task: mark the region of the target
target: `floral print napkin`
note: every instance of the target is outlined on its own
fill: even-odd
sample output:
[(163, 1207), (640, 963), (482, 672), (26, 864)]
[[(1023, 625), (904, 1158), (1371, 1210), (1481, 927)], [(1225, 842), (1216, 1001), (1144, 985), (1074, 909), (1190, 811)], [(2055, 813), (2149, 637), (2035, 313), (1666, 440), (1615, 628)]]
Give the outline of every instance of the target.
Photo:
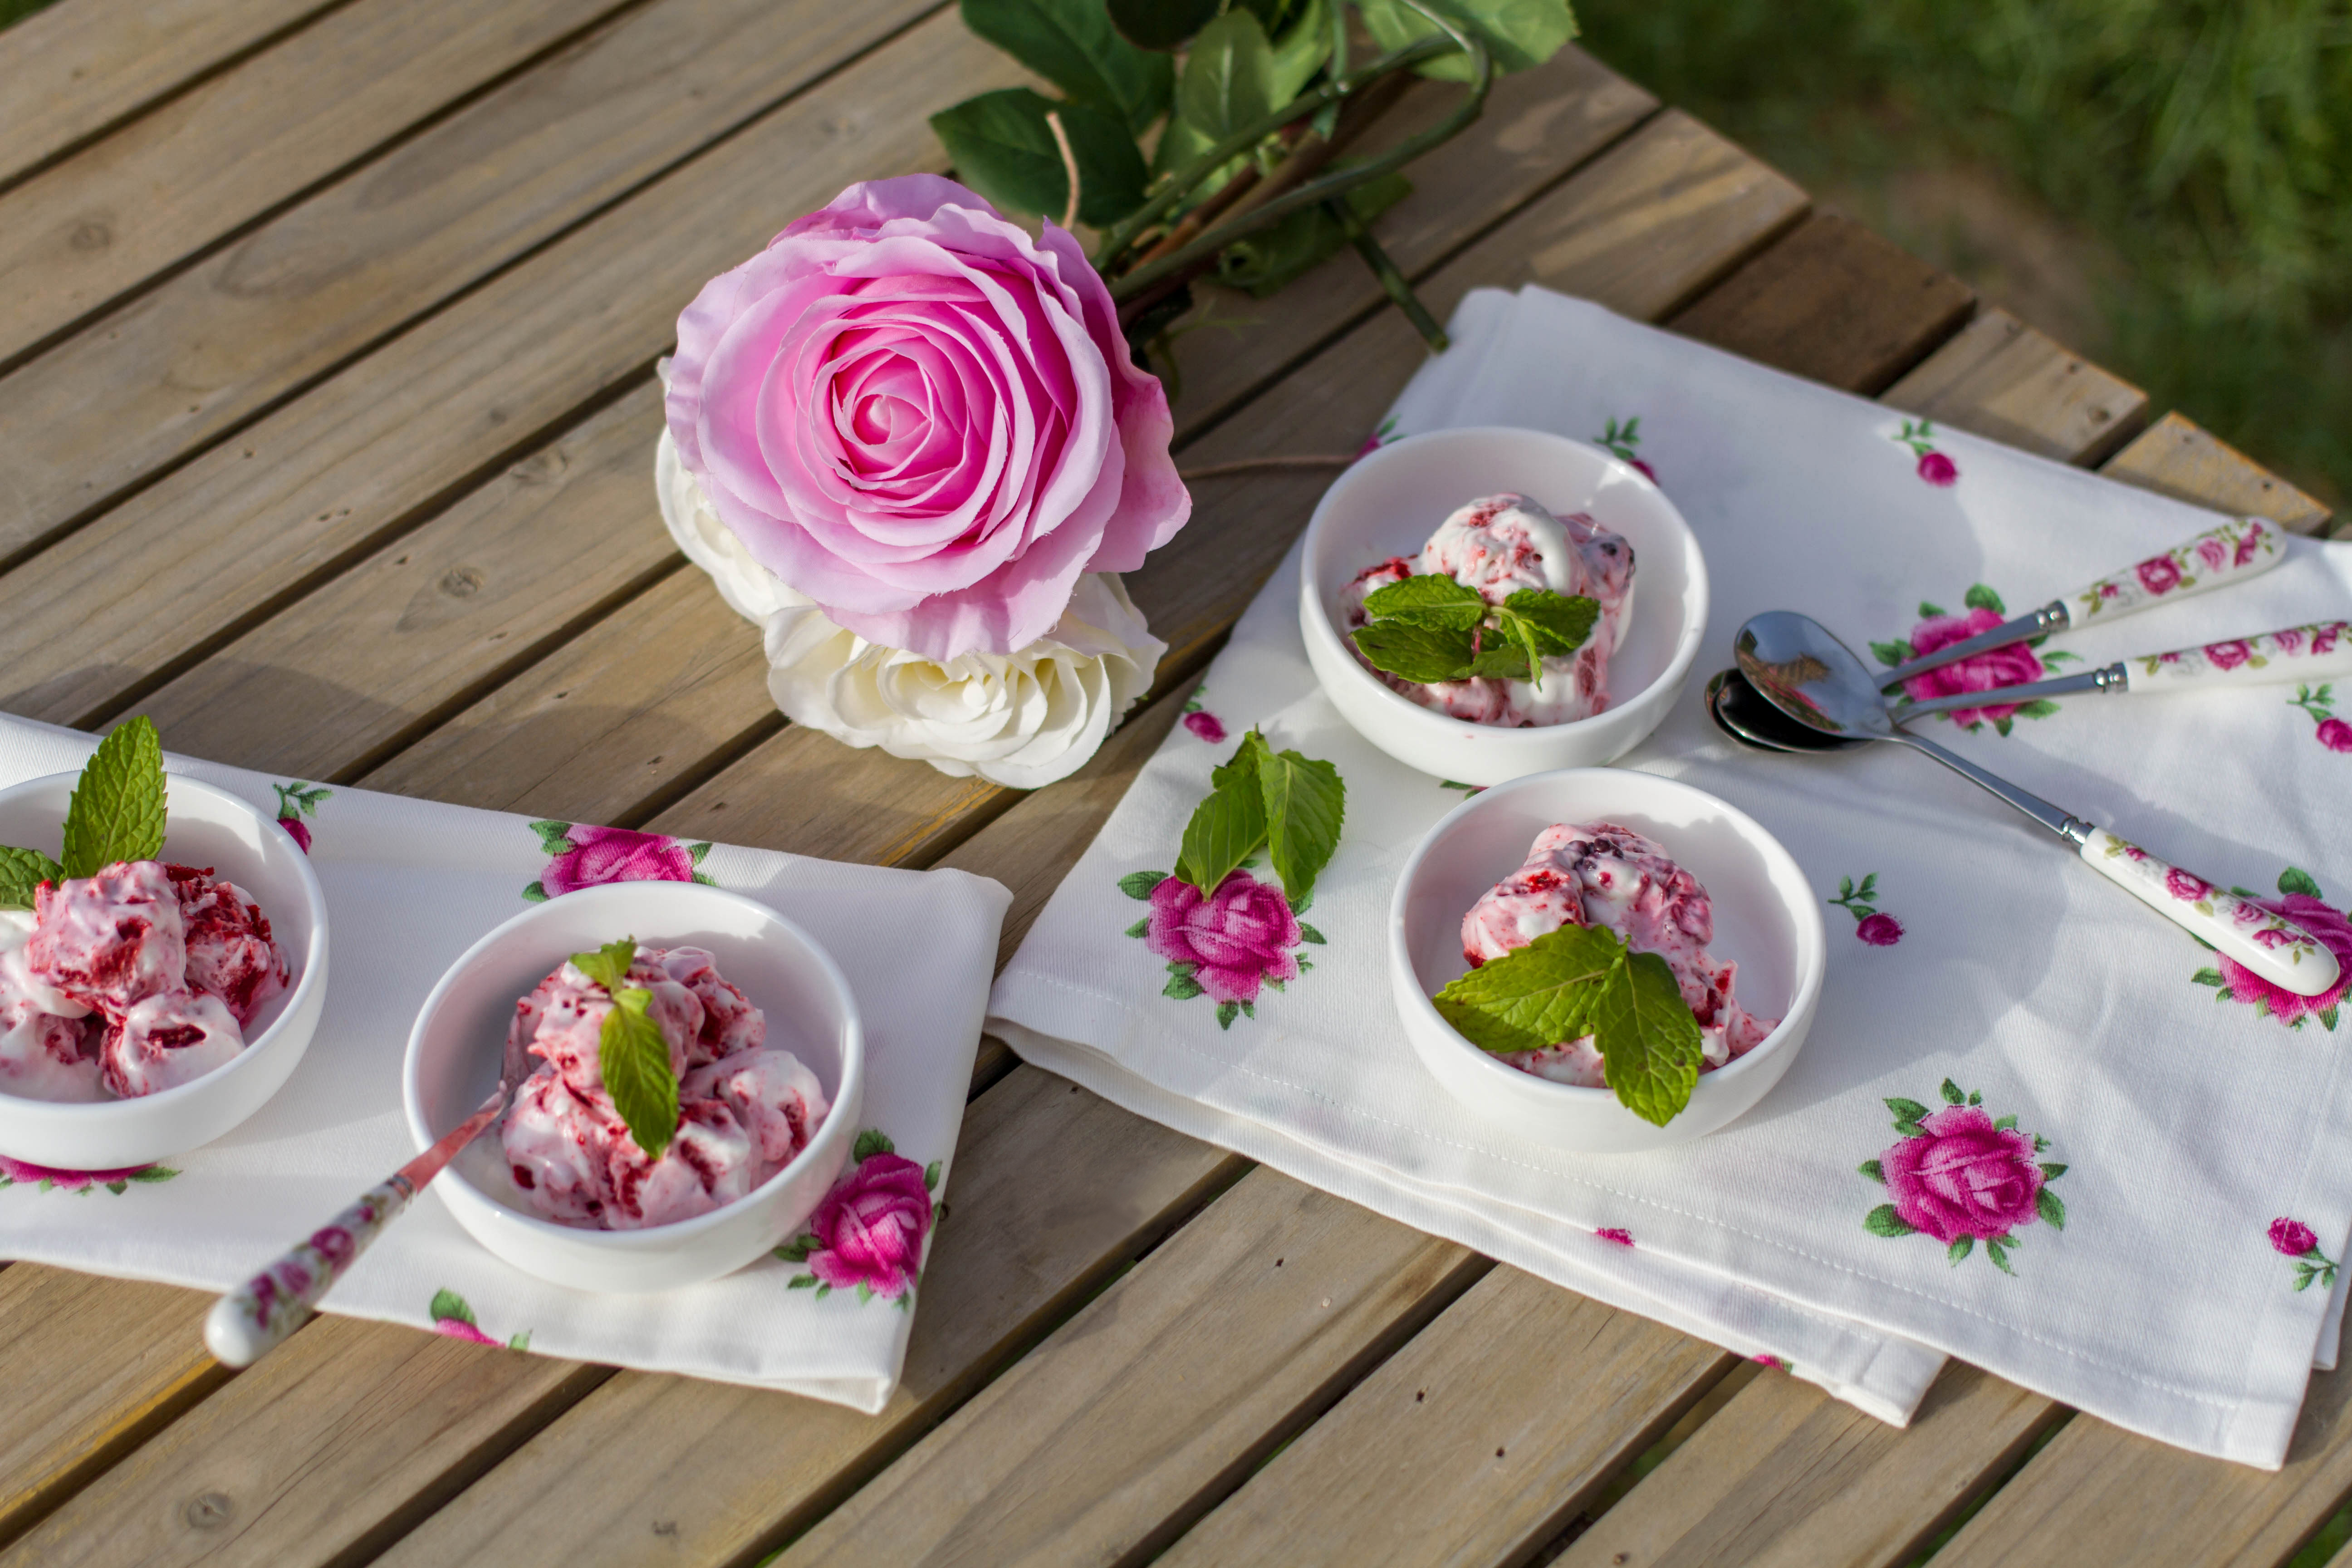
[[(233, 1287), (415, 1153), (401, 1110), (401, 1065), (415, 1013), (450, 963), (484, 932), (536, 901), (615, 880), (696, 880), (743, 892), (821, 934), (858, 998), (868, 1051), (863, 1125), (843, 1175), (798, 1237), (743, 1271), (701, 1286), (650, 1296), (601, 1296), (552, 1286), (513, 1269), (476, 1245), (428, 1191), (336, 1283), (325, 1309), (521, 1351), (790, 1390), (876, 1413), (896, 1386), (963, 1110), (1008, 891), (994, 881), (948, 869), (923, 873), (829, 862), (613, 827), (548, 821), (279, 778), (167, 755), (167, 772), (199, 777), (272, 811), (312, 858), (330, 909), (331, 960), (327, 1008), (307, 1054), (283, 1089), (254, 1117), (216, 1142), (142, 1169), (83, 1173), (0, 1159), (0, 1256), (213, 1290)], [(0, 714), (0, 786), (79, 767), (96, 743), (90, 736)], [(904, 984), (907, 952), (923, 953), (926, 984)]]
[[(1776, 1091), (1724, 1132), (1654, 1154), (1580, 1158), (1503, 1136), (1452, 1100), (1415, 1058), (1392, 1015), (1384, 955), (1388, 899), (1403, 856), (1468, 786), (1412, 773), (1358, 738), (1318, 689), (1297, 632), (1297, 552), (1260, 594), (1175, 729), (998, 979), (990, 1023), (1023, 1053), (1136, 1110), (1573, 1289), (1777, 1363), (1889, 1420), (1904, 1420), (1950, 1354), (2123, 1426), (2200, 1452), (2273, 1468), (2282, 1461), (2314, 1363), (2334, 1364), (2352, 1213), (2352, 980), (2320, 999), (2292, 998), (2150, 915), (2026, 821), (1927, 761), (1889, 747), (1824, 758), (1774, 757), (1734, 747), (1705, 718), (1701, 691), (1743, 619), (1768, 607), (1806, 611), (1890, 665), (2140, 560), (2148, 611), (1937, 672), (1956, 691), (2200, 643), (2219, 662), (2261, 629), (2341, 619), (2352, 605), (2352, 546), (2291, 540), (2287, 562), (2264, 576), (2175, 608), (2158, 552), (2225, 520), (1790, 377), (1557, 294), (1477, 292), (1370, 443), (1449, 426), (1532, 423), (1637, 459), (1688, 519), (1706, 554), (1713, 604), (1701, 661), (1664, 724), (1621, 763), (1689, 781), (1761, 820), (1808, 870), (1830, 923), (1831, 963), (1812, 1036)], [(2343, 694), (2287, 684), (1963, 710), (1936, 722), (1937, 738), (2039, 794), (2242, 889), (2352, 958), (2352, 757), (2333, 739)], [(1243, 867), (1209, 898), (1167, 879), (1191, 808), (1252, 725), (1276, 744), (1335, 763), (1348, 784), (1346, 827), (1308, 908), (1292, 909), (1265, 868)]]

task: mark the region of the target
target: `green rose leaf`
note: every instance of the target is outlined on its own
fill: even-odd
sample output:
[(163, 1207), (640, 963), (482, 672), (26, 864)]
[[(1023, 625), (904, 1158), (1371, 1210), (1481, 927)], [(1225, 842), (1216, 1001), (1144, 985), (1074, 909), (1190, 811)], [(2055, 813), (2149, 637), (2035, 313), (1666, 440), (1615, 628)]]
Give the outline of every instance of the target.
[(1944, 608), (1930, 602), (1923, 600), (1918, 604), (1917, 612), (1922, 618), (1939, 618), (1948, 614)]
[(1974, 1240), (1973, 1237), (1964, 1236), (1955, 1239), (1948, 1249), (1948, 1258), (1955, 1266), (1969, 1255), (1973, 1248)]
[(1995, 1131), (2009, 1131), (2017, 1129), (2018, 1118), (2014, 1115), (2008, 1115), (1995, 1120), (1992, 1124)]
[(1968, 608), (1988, 610), (1998, 615), (2006, 615), (2005, 605), (2000, 595), (1989, 585), (1980, 583), (1970, 585), (1964, 596), (1964, 604)]
[(678, 1119), (678, 1080), (671, 1067), (669, 1047), (658, 1026), (647, 1015), (653, 993), (642, 987), (623, 985), (613, 995), (614, 1004), (599, 1032), (599, 1065), (604, 1082), (633, 1140), (650, 1160), (659, 1160), (674, 1137)]
[(942, 1162), (934, 1160), (924, 1168), (923, 1182), (927, 1191), (936, 1190), (942, 1172)]
[(2036, 719), (2053, 716), (2060, 710), (2059, 706), (2054, 700), (2048, 699), (2036, 699), (2018, 706), (2015, 716)]
[(1227, 1001), (1218, 1005), (1215, 1016), (1221, 1029), (1229, 1030), (1234, 1020), (1241, 1013), (1241, 1005), (1233, 1001)]
[[(1316, 928), (1302, 921), (1300, 927), (1302, 940), (1309, 944), (1327, 945), (1327, 940)], [(1294, 904), (1294, 915), (1297, 907)]]
[[(1568, 0), (1425, 0), (1428, 8), (1462, 26), (1486, 46), (1497, 72), (1520, 71), (1542, 63), (1578, 34)], [(1427, 20), (1397, 0), (1359, 0), (1363, 21), (1382, 50), (1394, 50), (1436, 30)], [(1423, 75), (1452, 80), (1470, 80), (1471, 73), (1466, 58), (1452, 53), (1421, 67)]]
[(634, 938), (624, 938), (590, 952), (572, 954), (570, 962), (595, 983), (604, 987), (608, 993), (617, 992), (633, 962), (636, 946)]
[(1882, 664), (1891, 668), (1907, 662), (1916, 656), (1911, 645), (1906, 641), (1873, 641), (1869, 646)]
[(1964, 1103), (1967, 1097), (1948, 1077), (1940, 1086), (1940, 1093), (1948, 1104), (1957, 1106)]
[(862, 1130), (853, 1145), (852, 1159), (860, 1164), (876, 1154), (895, 1153), (895, 1142), (877, 1127)]
[(1395, 619), (1419, 626), (1469, 631), (1477, 626), (1490, 608), (1482, 595), (1444, 574), (1423, 574), (1382, 586), (1365, 596), (1364, 607), (1368, 616), (1377, 619)]
[(1148, 900), (1156, 888), (1167, 879), (1167, 873), (1155, 870), (1136, 871), (1121, 878), (1118, 882), (1119, 889), (1132, 900)]
[(1280, 102), (1275, 95), (1276, 61), (1271, 46), (1261, 22), (1246, 10), (1233, 10), (1211, 22), (1196, 35), (1174, 91), (1177, 118), (1214, 143), (1270, 113)]
[(2315, 879), (2307, 872), (2296, 868), (2290, 867), (2282, 872), (2276, 884), (2281, 894), (2297, 894), (2316, 899), (2324, 897)]
[(2014, 1277), (2015, 1270), (2009, 1264), (2006, 1254), (2006, 1247), (2015, 1245), (2011, 1238), (1999, 1237), (1989, 1239), (1986, 1244), (1988, 1255), (1997, 1267), (2002, 1271)]
[(1871, 1211), (1864, 1220), (1865, 1228), (1872, 1234), (1885, 1237), (1897, 1237), (1915, 1234), (1915, 1228), (1898, 1216), (1894, 1204), (1882, 1205)]
[(1895, 1130), (1909, 1135), (1917, 1131), (1917, 1124), (1927, 1113), (1927, 1108), (1916, 1101), (1900, 1098), (1889, 1098), (1884, 1101), (1894, 1114)]
[(1570, 927), (1540, 936), (1529, 944), (1449, 982), (1433, 1001), (1442, 1016), (1475, 1046), (1497, 1053), (1523, 1052), (1591, 1035), (1601, 1049), (1609, 1083), (1622, 1103), (1654, 1124), (1664, 1125), (1686, 1105), (1696, 1082), (1701, 1044), (1699, 1030), (1664, 961), (1653, 953), (1633, 953), (1606, 928)]
[(1108, 0), (1108, 10), (1111, 21), (1122, 37), (1140, 48), (1162, 52), (1174, 50), (1215, 17), (1223, 8), (1223, 0)]
[(58, 882), (66, 879), (62, 867), (44, 854), (29, 849), (0, 847), (0, 908), (33, 909), (37, 887), (43, 881)]
[(2065, 1218), (2065, 1210), (2063, 1202), (2053, 1191), (2045, 1186), (2037, 1194), (2037, 1210), (2041, 1218), (2055, 1229), (2063, 1230)]
[(2067, 1164), (2055, 1163), (2042, 1163), (2038, 1166), (2046, 1181), (2053, 1181), (2065, 1173), (2069, 1168)]
[(1355, 644), (1373, 668), (1423, 685), (1466, 678), (1475, 657), (1472, 633), (1390, 621), (1376, 621), (1350, 634)]
[(1187, 973), (1171, 976), (1163, 987), (1162, 996), (1177, 1000), (1188, 1000), (1203, 994), (1203, 988)]
[[(1292, 213), (1267, 228), (1236, 240), (1219, 255), (1215, 278), (1219, 283), (1265, 300), (1348, 247), (1347, 233), (1327, 207), (1320, 205)], [(1343, 198), (1360, 221), (1367, 224), (1410, 194), (1413, 187), (1401, 173), (1391, 172), (1373, 177), (1348, 191)], [(1349, 166), (1342, 162), (1330, 166), (1334, 174)], [(1171, 165), (1161, 161), (1157, 166), (1164, 170)]]
[(2221, 987), (2227, 984), (2225, 976), (2216, 968), (2208, 967), (2200, 970), (2191, 976), (2192, 984), (2214, 987)]
[(1336, 767), (1328, 762), (1307, 758), (1297, 751), (1272, 752), (1254, 730), (1244, 743), (1260, 753), (1255, 773), (1262, 798), (1270, 865), (1294, 908), (1311, 896), (1315, 880), (1336, 851), (1344, 818), (1346, 788)]
[(971, 32), (1003, 49), (1078, 101), (1117, 116), (1131, 132), (1140, 132), (1167, 108), (1175, 70), (1165, 56), (1136, 47), (1114, 27), (1112, 16), (1101, 0), (961, 0), (961, 16)]
[(159, 736), (152, 721), (142, 715), (123, 721), (106, 736), (84, 767), (71, 796), (64, 829), (62, 868), (68, 878), (88, 878), (116, 862), (154, 859), (161, 853), (165, 833), (165, 784)]
[[(1333, 33), (1326, 0), (1310, 0), (1302, 7), (1254, 5), (1272, 44), (1271, 84), (1274, 100), (1278, 106), (1297, 98), (1331, 54)], [(1286, 26), (1281, 16), (1269, 16), (1267, 12), (1293, 10), (1298, 13)]]
[(1080, 176), (1079, 221), (1100, 227), (1116, 222), (1141, 205), (1149, 174), (1139, 147), (1116, 116), (1084, 103), (1057, 103), (1029, 89), (1015, 87), (982, 94), (931, 117), (930, 122), (963, 182), (1002, 208), (1061, 219), (1068, 202), (1068, 174), (1046, 115), (1057, 112), (1070, 142)]
[(478, 1328), (475, 1315), (464, 1299), (453, 1290), (444, 1288), (436, 1292), (428, 1309), (430, 1316), (436, 1320), (456, 1320)]
[(1860, 1173), (1884, 1185), (1885, 1180), (1881, 1161), (1873, 1159), (1862, 1163), (1857, 1168)]

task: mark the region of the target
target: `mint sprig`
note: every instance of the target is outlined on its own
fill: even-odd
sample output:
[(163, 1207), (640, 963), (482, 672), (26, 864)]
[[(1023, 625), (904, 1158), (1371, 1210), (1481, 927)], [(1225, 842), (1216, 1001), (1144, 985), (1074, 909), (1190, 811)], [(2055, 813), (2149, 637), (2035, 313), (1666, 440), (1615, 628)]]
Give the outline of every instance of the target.
[(592, 952), (572, 954), (570, 962), (595, 983), (604, 987), (609, 993), (617, 992), (634, 960), (636, 945), (634, 937), (626, 937), (606, 944)]
[(160, 855), (165, 834), (165, 788), (160, 738), (152, 721), (142, 715), (122, 722), (104, 738), (82, 771), (71, 797), (64, 827), (62, 869), (67, 878), (89, 878), (114, 862), (152, 860)]
[(599, 1066), (605, 1088), (632, 1138), (650, 1160), (658, 1160), (673, 1139), (678, 1118), (678, 1080), (672, 1068), (668, 1042), (647, 1011), (653, 995), (647, 988), (625, 985), (613, 992), (614, 1005), (600, 1028)]
[(1456, 681), (1477, 677), (1529, 680), (1540, 690), (1544, 659), (1571, 654), (1587, 641), (1599, 615), (1598, 602), (1585, 595), (1564, 596), (1544, 589), (1517, 589), (1499, 605), (1491, 605), (1476, 591), (1443, 574), (1427, 574), (1406, 578), (1371, 592), (1363, 602), (1369, 624), (1351, 634), (1357, 647), (1374, 668), (1420, 684)]
[(36, 890), (42, 881), (57, 882), (64, 879), (63, 869), (58, 863), (38, 851), (0, 846), (0, 909), (33, 909)]
[(1196, 807), (1184, 833), (1174, 875), (1207, 895), (1261, 847), (1266, 850), (1292, 909), (1304, 909), (1311, 897), (1314, 882), (1336, 849), (1344, 818), (1345, 785), (1334, 765), (1293, 751), (1275, 752), (1255, 728), (1244, 736), (1233, 759), (1212, 773), (1213, 792)]
[(1633, 952), (1607, 928), (1566, 926), (1451, 981), (1433, 1000), (1439, 1014), (1471, 1043), (1496, 1055), (1530, 1051), (1591, 1036), (1601, 1053), (1609, 1084), (1622, 1103), (1645, 1120), (1663, 1127), (1686, 1107), (1696, 1086), (1702, 1052), (1701, 1032), (1664, 959), (1654, 953)]

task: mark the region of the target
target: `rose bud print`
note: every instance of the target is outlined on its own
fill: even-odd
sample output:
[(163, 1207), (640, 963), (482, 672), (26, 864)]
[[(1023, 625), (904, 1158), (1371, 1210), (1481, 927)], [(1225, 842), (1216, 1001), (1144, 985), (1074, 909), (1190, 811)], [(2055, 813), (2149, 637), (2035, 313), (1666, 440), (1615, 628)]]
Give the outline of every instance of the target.
[(2319, 723), (2315, 736), (2324, 746), (2340, 753), (2352, 753), (2352, 724), (2340, 718), (2332, 717)]
[(2306, 1224), (2288, 1217), (2280, 1217), (2272, 1222), (2268, 1233), (2271, 1243), (2280, 1254), (2292, 1258), (2300, 1258), (2318, 1245), (2315, 1234)]
[(1918, 477), (1929, 484), (1941, 488), (1953, 486), (1958, 476), (1957, 467), (1948, 457), (1939, 452), (1930, 451), (1920, 456), (1917, 464)]
[(1879, 911), (1864, 918), (1858, 925), (1856, 934), (1859, 939), (1871, 946), (1895, 946), (1904, 935), (1904, 928), (1895, 917)]

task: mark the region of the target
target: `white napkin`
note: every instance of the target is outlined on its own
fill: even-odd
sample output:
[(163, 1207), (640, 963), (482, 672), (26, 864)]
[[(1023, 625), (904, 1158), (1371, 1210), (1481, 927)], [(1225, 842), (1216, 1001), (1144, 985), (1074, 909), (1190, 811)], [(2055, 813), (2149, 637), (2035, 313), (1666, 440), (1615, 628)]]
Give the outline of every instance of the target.
[[(402, 1058), (416, 1010), (446, 967), (481, 934), (527, 907), (525, 889), (564, 880), (543, 840), (556, 829), (516, 816), (336, 787), (311, 795), (304, 824), (329, 912), (332, 952), (326, 1009), (306, 1057), (278, 1095), (224, 1139), (110, 1186), (1, 1161), (0, 1256), (210, 1290), (234, 1286), (415, 1153), (400, 1109)], [(604, 1296), (551, 1286), (507, 1266), (476, 1244), (429, 1191), (384, 1232), (326, 1298), (326, 1310), (510, 1343), (520, 1339), (535, 1352), (776, 1388), (878, 1412), (895, 1389), (909, 1333), (913, 1301), (789, 1287), (805, 1267), (769, 1258), (718, 1281), (653, 1296)], [(951, 870), (915, 873), (722, 846), (703, 846), (693, 868), (818, 932), (849, 980), (862, 1013), (869, 1062), (863, 1120), (918, 1165), (940, 1164), (938, 1201), (954, 1152), (1008, 891), (998, 882)], [(0, 714), (0, 786), (81, 767), (94, 737)], [(304, 810), (274, 786), (303, 784), (168, 755), (166, 768), (218, 785), (269, 810)]]
[[(1888, 747), (1828, 759), (1775, 758), (1735, 748), (1705, 718), (1701, 689), (1744, 618), (1769, 606), (1808, 611), (1856, 642), (1909, 637), (1925, 601), (1958, 615), (1997, 595), (2015, 612), (2210, 527), (2210, 513), (1938, 427), (1925, 438), (1958, 477), (1930, 484), (1897, 414), (1555, 295), (1473, 293), (1452, 324), (1455, 348), (1425, 366), (1382, 429), (1395, 436), (1456, 425), (1529, 424), (1590, 441), (1638, 417), (1636, 446), (1705, 548), (1715, 606), (1700, 661), (1677, 708), (1625, 764), (1691, 782), (1750, 813), (1788, 845), (1825, 901), (1875, 874), (1870, 905), (1901, 923), (1899, 942), (1870, 945), (1846, 906), (1824, 908), (1832, 949), (1812, 1037), (1775, 1093), (1723, 1133), (1652, 1155), (1582, 1158), (1514, 1141), (1460, 1108), (1418, 1064), (1391, 1010), (1381, 934), (1395, 871), (1418, 837), (1463, 797), (1360, 741), (1317, 690), (1297, 629), (1297, 552), (1247, 612), (1198, 696), (1205, 721), (1175, 730), (1038, 921), (992, 995), (990, 1025), (1024, 1054), (1135, 1110), (1561, 1284), (1793, 1370), (1885, 1419), (1906, 1420), (1948, 1352), (2161, 1441), (2266, 1468), (2281, 1463), (2315, 1358), (2332, 1364), (2352, 1207), (2352, 1017), (2289, 1026), (2196, 977), (2217, 961), (2026, 821), (1925, 759)], [(1938, 737), (2023, 785), (2196, 871), (2272, 897), (2292, 866), (2339, 909), (2352, 897), (2352, 758), (2324, 744), (2316, 697), (2297, 707), (2292, 685), (2195, 696), (2080, 697), (2051, 714)], [(1129, 933), (1145, 911), (1120, 879), (1169, 867), (1210, 772), (1248, 727), (1339, 766), (1349, 786), (1346, 832), (1306, 914), (1307, 969), (1222, 1027), (1211, 999), (1166, 997), (1168, 962)], [(1894, 1194), (1858, 1168), (1906, 1142), (1889, 1100), (1917, 1101), (1942, 1129), (1976, 1120), (1946, 1096), (1979, 1097), (1982, 1116), (2038, 1137), (2063, 1226), (2039, 1209), (2013, 1224), (2005, 1273), (1981, 1244), (1956, 1260), (1930, 1235), (1875, 1235), (1865, 1221)], [(2352, 547), (2294, 541), (2285, 564), (2243, 585), (2062, 638), (2092, 663), (2352, 613)], [(2309, 1226), (2310, 1255), (2284, 1255), (2273, 1221)]]

